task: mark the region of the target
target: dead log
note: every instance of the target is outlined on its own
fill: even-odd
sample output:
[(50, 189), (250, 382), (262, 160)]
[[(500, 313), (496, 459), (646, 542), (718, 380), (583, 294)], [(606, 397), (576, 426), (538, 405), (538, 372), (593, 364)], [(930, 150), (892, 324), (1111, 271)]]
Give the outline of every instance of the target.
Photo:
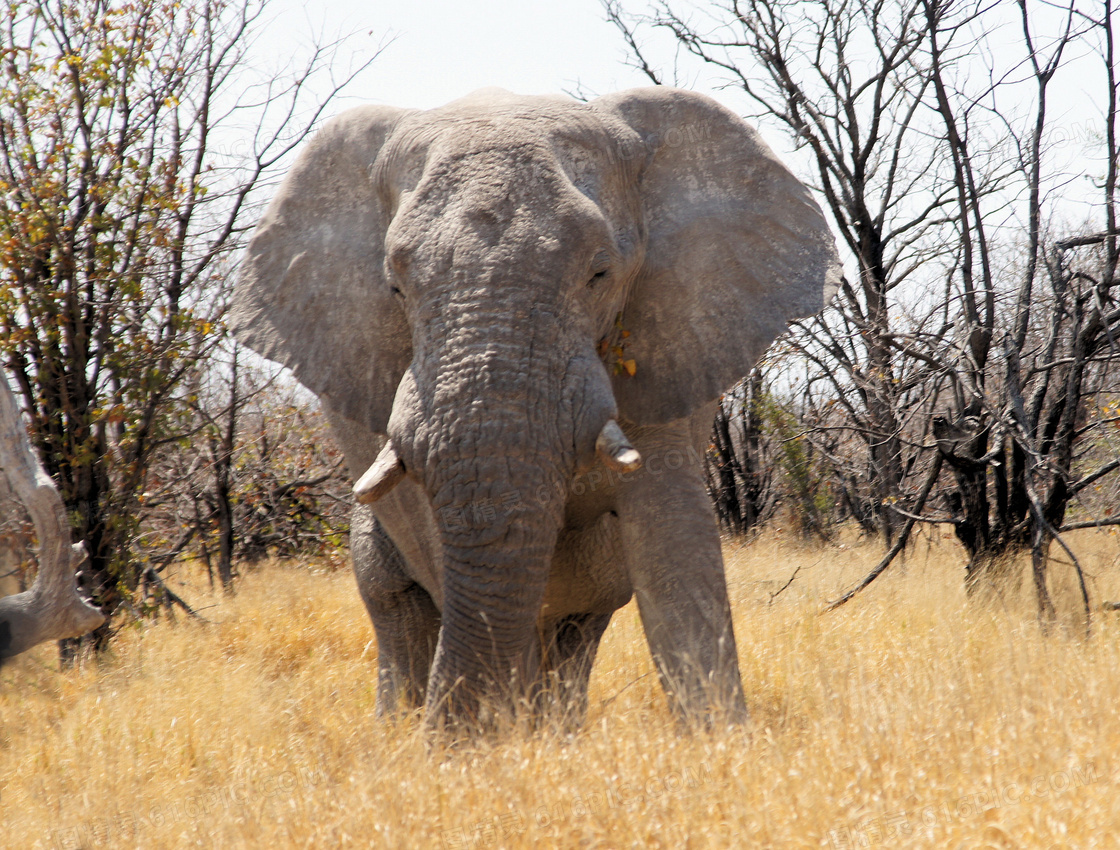
[(75, 576), (87, 557), (82, 544), (71, 544), (69, 527), (63, 502), (52, 481), (33, 454), (15, 397), (4, 373), (0, 372), (0, 466), (16, 498), (24, 505), (34, 522), (39, 542), (39, 567), (33, 587), (24, 592), (0, 598), (0, 662), (43, 642), (83, 635), (104, 623), (104, 615), (79, 595)]

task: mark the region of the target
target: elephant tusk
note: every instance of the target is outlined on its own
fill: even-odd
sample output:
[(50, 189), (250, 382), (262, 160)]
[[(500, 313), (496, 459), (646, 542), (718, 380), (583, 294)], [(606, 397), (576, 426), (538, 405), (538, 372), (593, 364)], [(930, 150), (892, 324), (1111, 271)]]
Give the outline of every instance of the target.
[(359, 479), (352, 489), (359, 503), (370, 504), (377, 501), (389, 492), (405, 475), (405, 469), (391, 441), (386, 443), (372, 465)]
[(632, 472), (638, 469), (642, 463), (641, 455), (632, 445), (616, 421), (613, 419), (606, 421), (596, 442), (596, 448), (599, 455), (610, 468), (619, 472)]

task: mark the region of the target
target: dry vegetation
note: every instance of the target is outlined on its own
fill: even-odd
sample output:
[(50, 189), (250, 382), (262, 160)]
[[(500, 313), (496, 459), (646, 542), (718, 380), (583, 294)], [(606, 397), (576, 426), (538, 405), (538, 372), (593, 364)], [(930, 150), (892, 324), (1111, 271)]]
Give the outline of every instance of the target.
[[(0, 673), (0, 845), (7, 847), (787, 847), (1116, 848), (1120, 831), (1120, 773), (1113, 763), (1120, 744), (1120, 613), (1099, 613), (1089, 641), (1071, 624), (1042, 637), (1027, 597), (968, 603), (960, 589), (962, 557), (947, 538), (918, 542), (901, 565), (847, 607), (820, 617), (821, 604), (860, 577), (881, 552), (855, 542), (827, 550), (805, 549), (773, 535), (743, 548), (728, 545), (729, 576), (752, 725), (740, 731), (680, 736), (668, 715), (633, 607), (620, 611), (607, 634), (592, 683), (592, 707), (586, 728), (575, 738), (540, 732), (438, 753), (428, 749), (413, 718), (393, 725), (374, 719), (373, 633), (347, 573), (272, 565), (247, 574), (235, 599), (211, 599), (207, 624), (161, 622), (122, 634), (109, 661), (60, 675), (52, 647), (41, 647)], [(1100, 532), (1076, 539), (1098, 599), (1120, 599), (1120, 538)]]

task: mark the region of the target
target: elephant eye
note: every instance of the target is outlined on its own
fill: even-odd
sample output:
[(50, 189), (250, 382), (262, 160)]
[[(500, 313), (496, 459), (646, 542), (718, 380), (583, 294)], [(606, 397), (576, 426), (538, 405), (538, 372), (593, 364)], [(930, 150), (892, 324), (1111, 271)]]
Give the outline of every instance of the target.
[(588, 287), (593, 287), (607, 277), (610, 269), (610, 257), (608, 253), (604, 251), (599, 253), (594, 259), (591, 265), (592, 274), (588, 282)]
[(404, 296), (403, 292), (396, 286), (390, 286), (390, 290), (393, 295), (403, 300)]

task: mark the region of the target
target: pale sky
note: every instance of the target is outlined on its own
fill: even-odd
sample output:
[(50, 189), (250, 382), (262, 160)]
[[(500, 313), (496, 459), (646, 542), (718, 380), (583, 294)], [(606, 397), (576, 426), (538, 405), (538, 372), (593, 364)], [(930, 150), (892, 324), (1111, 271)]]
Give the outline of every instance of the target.
[(360, 52), (373, 52), (384, 43), (384, 53), (350, 90), (351, 96), (401, 107), (432, 108), (486, 86), (499, 86), (523, 94), (561, 93), (581, 86), (590, 93), (600, 94), (649, 83), (642, 74), (624, 64), (625, 46), (614, 27), (606, 22), (599, 0), (363, 0), (329, 0), (304, 9), (304, 0), (271, 0), (266, 17), (276, 16), (262, 39), (270, 56), (282, 58), (309, 44), (313, 34), (360, 33), (350, 44)]
[[(269, 0), (265, 16), (267, 23), (253, 48), (264, 70), (305, 55), (316, 38), (323, 43), (344, 34), (354, 34), (333, 63), (341, 69), (351, 57), (366, 57), (383, 47), (382, 55), (347, 90), (347, 98), (334, 104), (328, 115), (361, 101), (413, 108), (434, 108), (483, 87), (499, 86), (521, 94), (580, 92), (588, 96), (649, 84), (648, 78), (627, 63), (627, 48), (618, 31), (606, 21), (600, 0), (327, 0), (305, 7), (306, 0)], [(1068, 67), (1056, 82), (1051, 98), (1052, 167), (1059, 173), (1096, 170), (1093, 133), (1096, 92), (1085, 91), (1077, 73)], [(717, 74), (684, 57), (677, 63), (679, 49), (664, 35), (657, 39), (646, 32), (643, 45), (660, 71), (671, 80), (665, 69), (679, 68), (683, 73), (680, 84), (712, 96), (740, 114), (749, 113), (753, 106), (742, 92), (719, 89)], [(799, 176), (812, 178), (813, 169), (804, 152), (794, 153), (789, 135), (767, 125), (758, 126), (764, 138)], [(1095, 87), (1100, 75), (1095, 68), (1085, 76)], [(644, 0), (637, 0), (629, 6), (641, 12), (648, 7)], [(1007, 32), (1014, 43), (1020, 38), (1016, 25)]]

